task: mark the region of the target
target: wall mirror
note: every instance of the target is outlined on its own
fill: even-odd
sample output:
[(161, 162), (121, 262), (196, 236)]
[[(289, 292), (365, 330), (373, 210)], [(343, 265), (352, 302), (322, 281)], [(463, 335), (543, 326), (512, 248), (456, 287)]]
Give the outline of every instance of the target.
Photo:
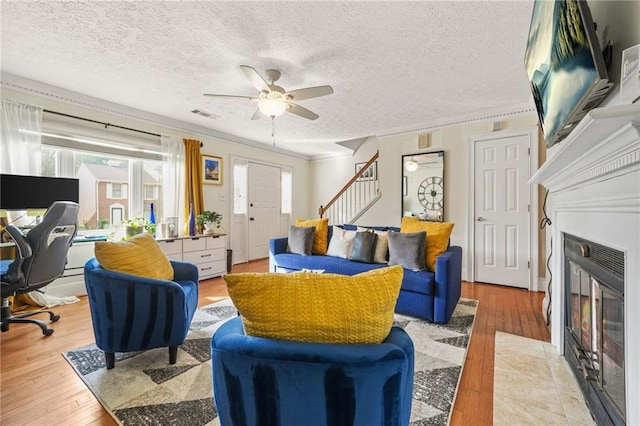
[(406, 155), (402, 155), (402, 210), (404, 216), (417, 216), (420, 220), (439, 221), (444, 221), (444, 151)]

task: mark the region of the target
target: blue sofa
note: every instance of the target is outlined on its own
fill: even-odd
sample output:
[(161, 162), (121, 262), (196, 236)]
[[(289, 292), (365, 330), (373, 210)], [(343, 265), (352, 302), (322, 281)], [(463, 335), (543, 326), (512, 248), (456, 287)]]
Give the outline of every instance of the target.
[[(401, 288), (395, 311), (399, 313), (421, 318), (438, 323), (448, 323), (460, 297), (461, 291), (461, 271), (462, 251), (460, 246), (451, 246), (436, 259), (436, 272), (424, 271), (417, 272), (405, 269)], [(286, 252), (288, 237), (283, 237), (270, 240), (269, 256), (270, 272), (293, 272), (305, 269), (320, 269), (326, 272), (344, 275), (353, 275), (370, 270), (387, 266), (386, 264), (371, 264), (352, 261), (342, 258), (323, 255), (305, 256)], [(376, 229), (386, 229), (399, 232), (399, 228), (387, 227), (372, 227)], [(356, 230), (355, 226), (344, 225), (345, 229)], [(332, 227), (329, 227), (329, 240), (331, 237)]]

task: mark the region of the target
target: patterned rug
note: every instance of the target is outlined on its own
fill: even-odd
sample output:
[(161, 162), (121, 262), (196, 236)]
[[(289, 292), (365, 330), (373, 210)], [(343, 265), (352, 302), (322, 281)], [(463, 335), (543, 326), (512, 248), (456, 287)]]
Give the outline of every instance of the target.
[[(197, 309), (187, 340), (178, 350), (177, 364), (168, 365), (168, 349), (164, 348), (141, 352), (116, 354), (116, 364), (114, 369), (106, 371), (103, 353), (93, 344), (67, 352), (63, 355), (100, 402), (120, 425), (219, 425), (212, 397), (212, 387), (210, 353), (210, 339), (214, 332), (226, 319), (235, 316), (237, 312), (229, 299)], [(405, 329), (413, 340), (415, 349), (415, 366), (411, 426), (447, 425), (463, 366), (478, 304), (475, 300), (461, 299), (449, 323), (445, 325), (434, 324), (411, 317), (396, 314), (396, 323)]]

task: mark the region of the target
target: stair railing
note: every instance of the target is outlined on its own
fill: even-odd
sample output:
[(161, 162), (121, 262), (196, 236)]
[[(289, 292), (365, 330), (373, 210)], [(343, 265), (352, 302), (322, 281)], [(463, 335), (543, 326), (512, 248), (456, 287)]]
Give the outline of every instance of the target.
[(377, 151), (371, 158), (337, 193), (329, 202), (319, 208), (319, 212), (320, 218), (329, 217), (329, 224), (347, 224), (352, 223), (371, 207), (381, 196), (379, 189), (377, 176), (373, 176), (369, 179), (363, 176), (375, 162), (380, 155)]

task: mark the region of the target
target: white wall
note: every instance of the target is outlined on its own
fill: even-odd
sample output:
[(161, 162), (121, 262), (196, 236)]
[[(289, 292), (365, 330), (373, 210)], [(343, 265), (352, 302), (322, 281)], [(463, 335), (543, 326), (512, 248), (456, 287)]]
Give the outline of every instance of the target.
[[(310, 204), (309, 197), (310, 182), (308, 160), (259, 149), (228, 141), (190, 132), (163, 126), (161, 122), (155, 123), (110, 114), (97, 110), (83, 107), (70, 103), (62, 102), (46, 97), (42, 97), (22, 92), (3, 89), (2, 96), (40, 106), (49, 110), (149, 132), (182, 138), (188, 138), (200, 140), (203, 144), (201, 153), (219, 156), (223, 157), (223, 186), (203, 185), (205, 209), (220, 212), (223, 216), (222, 225), (227, 232), (231, 229), (230, 223), (232, 203), (230, 153), (260, 162), (266, 162), (271, 164), (292, 167), (294, 175), (293, 196), (295, 202), (293, 208), (294, 217), (312, 217), (316, 212), (308, 208)], [(219, 194), (224, 198), (222, 201)]]
[(608, 40), (612, 41), (613, 51), (611, 68), (608, 70), (609, 76), (609, 80), (614, 82), (616, 85), (613, 89), (614, 94), (618, 92), (621, 72), (622, 50), (640, 43), (640, 1), (616, 0), (587, 0), (593, 20), (597, 25), (597, 35), (602, 49), (607, 41), (603, 39), (603, 33), (607, 28), (608, 36)]
[[(467, 230), (467, 213), (470, 196), (468, 186), (468, 167), (469, 137), (492, 132), (493, 122), (485, 121), (450, 127), (432, 132), (430, 149), (418, 150), (418, 134), (410, 134), (381, 139), (369, 138), (353, 157), (343, 157), (336, 159), (311, 161), (310, 180), (313, 186), (311, 201), (316, 208), (325, 203), (354, 175), (354, 163), (368, 160), (375, 151), (379, 149), (378, 171), (379, 187), (382, 193), (382, 199), (360, 219), (356, 224), (399, 226), (402, 214), (401, 197), (402, 155), (445, 150), (445, 220), (455, 224), (450, 243), (463, 247), (463, 256), (470, 256), (469, 250), (466, 246)], [(503, 130), (511, 130), (531, 127), (537, 125), (537, 115), (532, 112), (501, 121)]]

